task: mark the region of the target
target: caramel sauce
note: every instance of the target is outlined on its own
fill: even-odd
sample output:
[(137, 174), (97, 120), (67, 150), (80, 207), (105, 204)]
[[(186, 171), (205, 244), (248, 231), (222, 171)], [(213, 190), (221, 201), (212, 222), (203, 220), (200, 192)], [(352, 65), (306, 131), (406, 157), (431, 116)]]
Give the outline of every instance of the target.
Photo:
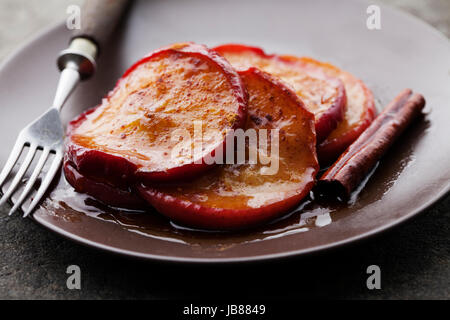
[(60, 219), (64, 219), (74, 223), (83, 215), (109, 223), (114, 223), (130, 232), (138, 233), (140, 235), (166, 241), (195, 245), (202, 243), (206, 240), (214, 241), (217, 245), (213, 245), (215, 249), (224, 250), (235, 242), (237, 237), (242, 236), (243, 242), (255, 242), (272, 239), (295, 233), (306, 232), (315, 228), (324, 227), (332, 223), (333, 213), (341, 208), (343, 204), (321, 205), (315, 202), (312, 195), (307, 198), (298, 206), (283, 216), (264, 225), (243, 231), (220, 231), (196, 229), (180, 225), (166, 218), (151, 208), (145, 211), (130, 210), (110, 207), (85, 194), (79, 193), (66, 181), (65, 176), (61, 175), (57, 184), (42, 205), (48, 214), (55, 216)]

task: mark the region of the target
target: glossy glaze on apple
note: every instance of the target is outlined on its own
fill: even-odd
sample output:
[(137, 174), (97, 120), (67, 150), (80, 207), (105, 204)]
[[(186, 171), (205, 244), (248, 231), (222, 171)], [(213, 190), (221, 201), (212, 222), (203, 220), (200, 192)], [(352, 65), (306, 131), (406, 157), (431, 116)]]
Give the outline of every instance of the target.
[[(252, 68), (240, 73), (249, 95), (249, 102), (246, 129), (278, 129), (279, 133), (279, 169), (275, 175), (263, 175), (263, 164), (241, 164), (220, 166), (192, 181), (184, 183), (159, 184), (152, 186), (140, 186), (139, 191), (144, 198), (161, 213), (178, 222), (195, 227), (211, 229), (238, 229), (261, 223), (286, 212), (298, 204), (311, 191), (318, 168), (315, 147), (316, 146), (314, 116), (304, 108), (303, 104), (294, 92), (278, 80), (264, 72)], [(250, 149), (247, 144), (247, 154)]]
[[(201, 159), (210, 155), (224, 143), (228, 130), (242, 127), (245, 121), (246, 110), (246, 94), (239, 77), (226, 60), (204, 46), (190, 43), (182, 43), (155, 51), (132, 66), (118, 82), (114, 90), (105, 98), (99, 106), (86, 112), (70, 123), (68, 130), (66, 160), (79, 172), (90, 177), (108, 179), (111, 184), (119, 186), (126, 185), (133, 181), (152, 181), (183, 178), (197, 174), (208, 167)], [(175, 130), (186, 130), (193, 138), (194, 121), (200, 121), (203, 138), (201, 153), (188, 152), (192, 147), (192, 140), (174, 141), (173, 136)], [(180, 153), (174, 156), (172, 152), (175, 145), (179, 147)]]
[(103, 203), (113, 207), (137, 210), (148, 210), (149, 206), (137, 193), (134, 185), (121, 186), (113, 185), (107, 179), (93, 178), (87, 176), (80, 173), (71, 163), (66, 161), (63, 166), (64, 174), (67, 181), (70, 185), (74, 187), (77, 192), (90, 195)]
[(292, 88), (304, 103), (307, 109), (315, 115), (317, 140), (320, 144), (337, 126), (342, 119), (345, 110), (346, 100), (345, 90), (342, 81), (334, 77), (330, 77), (314, 70), (311, 68), (305, 68), (301, 65), (285, 60), (281, 57), (276, 55), (269, 55), (259, 48), (236, 44), (229, 44), (213, 48), (222, 55), (238, 70), (244, 70), (250, 67), (255, 67), (275, 76), (283, 81)]
[(321, 164), (328, 164), (337, 159), (340, 154), (368, 127), (373, 120), (376, 114), (374, 98), (372, 93), (362, 81), (358, 79), (348, 72), (342, 70), (330, 64), (321, 62), (308, 57), (304, 57), (300, 58), (291, 56), (283, 56), (283, 58), (299, 64), (306, 68), (310, 68), (316, 70), (320, 70), (327, 75), (340, 78), (344, 82), (347, 98), (347, 105), (343, 120), (331, 134), (323, 141), (318, 146), (318, 156)]

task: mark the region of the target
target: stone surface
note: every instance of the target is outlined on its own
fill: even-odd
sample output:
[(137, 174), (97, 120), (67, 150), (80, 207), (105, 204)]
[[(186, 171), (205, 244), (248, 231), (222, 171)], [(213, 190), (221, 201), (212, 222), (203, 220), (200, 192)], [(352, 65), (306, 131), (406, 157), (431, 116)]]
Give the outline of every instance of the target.
[[(65, 240), (46, 230), (29, 220), (7, 217), (4, 211), (0, 213), (0, 298), (53, 299), (177, 298), (214, 297), (234, 298), (243, 297), (262, 298), (266, 297), (376, 299), (450, 299), (450, 227), (450, 195), (431, 208), (407, 223), (373, 239), (325, 254), (261, 264), (213, 266), (161, 264), (130, 260), (89, 249)], [(42, 29), (64, 18), (69, 4), (81, 4), (80, 0), (3, 0), (0, 3), (0, 60)], [(380, 1), (403, 9), (425, 20), (450, 37), (450, 0), (399, 0), (389, 1)], [(66, 267), (72, 264), (80, 265), (82, 272), (82, 290), (68, 290), (66, 286)], [(371, 291), (366, 288), (366, 267), (373, 264), (380, 265), (382, 274), (382, 289)]]

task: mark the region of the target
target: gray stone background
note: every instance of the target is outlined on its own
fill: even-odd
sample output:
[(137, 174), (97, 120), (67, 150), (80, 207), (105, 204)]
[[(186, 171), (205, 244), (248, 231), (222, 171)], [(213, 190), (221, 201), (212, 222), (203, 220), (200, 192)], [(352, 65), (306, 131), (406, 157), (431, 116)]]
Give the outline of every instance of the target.
[[(186, 266), (129, 260), (83, 247), (63, 239), (40, 227), (31, 221), (8, 217), (0, 211), (0, 299), (74, 299), (195, 298), (220, 298), (235, 299), (240, 297), (253, 298), (287, 297), (292, 298), (394, 299), (450, 299), (450, 231), (449, 227), (450, 209), (450, 195), (432, 208), (411, 221), (372, 240), (325, 254), (304, 258), (296, 258), (259, 265), (209, 266)], [(0, 0), (0, 63), (9, 54), (44, 28), (61, 21), (66, 17), (66, 7), (71, 4), (81, 4), (83, 0)], [(426, 21), (450, 37), (450, 0), (376, 0), (409, 12)], [(366, 287), (366, 267), (372, 264), (380, 265), (382, 272), (382, 290), (369, 291)], [(82, 272), (82, 290), (68, 290), (66, 286), (66, 267), (72, 264), (80, 265)]]

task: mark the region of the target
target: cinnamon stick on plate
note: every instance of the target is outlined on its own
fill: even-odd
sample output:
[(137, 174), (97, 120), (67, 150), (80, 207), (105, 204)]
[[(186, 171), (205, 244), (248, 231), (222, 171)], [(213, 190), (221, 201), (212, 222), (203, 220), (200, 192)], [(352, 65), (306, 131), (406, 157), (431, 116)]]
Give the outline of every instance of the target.
[(339, 158), (323, 175), (318, 182), (316, 189), (316, 194), (322, 197), (332, 196), (344, 200), (348, 199), (352, 191), (355, 189), (402, 132), (421, 112), (425, 104), (424, 97), (419, 94), (415, 94), (409, 89), (405, 89), (397, 96), (359, 137), (347, 149)]

